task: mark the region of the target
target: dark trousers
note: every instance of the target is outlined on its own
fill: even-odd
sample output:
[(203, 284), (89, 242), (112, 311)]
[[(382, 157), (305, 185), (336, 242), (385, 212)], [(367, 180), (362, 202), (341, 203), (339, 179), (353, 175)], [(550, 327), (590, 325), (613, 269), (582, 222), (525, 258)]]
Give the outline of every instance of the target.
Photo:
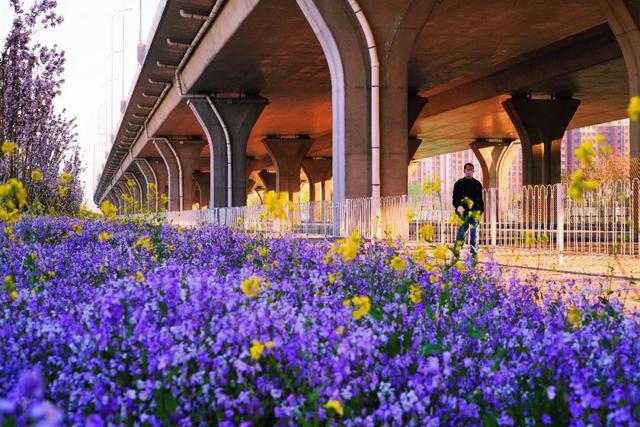
[(477, 236), (478, 224), (474, 218), (470, 216), (464, 218), (464, 220), (458, 231), (456, 239), (456, 251), (458, 252), (462, 247), (464, 240), (465, 235), (469, 230), (470, 234), (470, 251), (472, 255), (476, 255), (477, 251)]

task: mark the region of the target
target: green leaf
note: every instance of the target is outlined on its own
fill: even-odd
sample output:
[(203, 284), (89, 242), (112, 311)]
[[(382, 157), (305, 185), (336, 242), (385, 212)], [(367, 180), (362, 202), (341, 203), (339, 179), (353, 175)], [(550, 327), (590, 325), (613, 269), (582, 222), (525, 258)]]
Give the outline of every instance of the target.
[(443, 350), (442, 346), (438, 344), (423, 344), (419, 352), (420, 355), (424, 357), (430, 356), (441, 353)]
[(388, 344), (387, 342), (387, 348), (386, 352), (388, 356), (393, 357), (394, 357), (400, 353), (400, 348), (399, 337), (401, 332), (400, 331), (395, 333), (390, 337)]
[(161, 390), (156, 390), (154, 393), (157, 403), (155, 414), (162, 421), (168, 421), (170, 417), (174, 414), (177, 408), (178, 403), (174, 396), (169, 392)]
[(478, 330), (471, 324), (470, 324), (466, 327), (465, 331), (468, 336), (474, 338), (480, 339), (480, 340), (484, 339), (486, 335), (482, 332)]
[(483, 426), (486, 427), (499, 427), (499, 425), (495, 416), (491, 414), (483, 414), (482, 417)]
[(167, 304), (161, 301), (159, 303), (159, 307), (161, 312), (163, 316), (166, 316), (168, 313), (168, 308)]
[(379, 304), (375, 304), (371, 309), (369, 313), (374, 320), (377, 321), (381, 321), (383, 317), (383, 311), (380, 305)]

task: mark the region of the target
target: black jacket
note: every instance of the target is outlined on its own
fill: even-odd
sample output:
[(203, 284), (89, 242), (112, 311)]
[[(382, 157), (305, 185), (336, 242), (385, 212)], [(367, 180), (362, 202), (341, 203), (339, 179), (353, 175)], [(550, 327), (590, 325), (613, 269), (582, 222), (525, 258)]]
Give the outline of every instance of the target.
[(462, 200), (466, 197), (473, 201), (473, 206), (471, 207), (471, 211), (477, 211), (484, 212), (483, 192), (482, 184), (474, 178), (465, 178), (460, 179), (455, 183), (453, 193), (453, 205), (457, 210), (457, 207), (462, 205), (465, 209), (464, 215), (468, 215), (468, 210), (466, 205), (462, 204)]

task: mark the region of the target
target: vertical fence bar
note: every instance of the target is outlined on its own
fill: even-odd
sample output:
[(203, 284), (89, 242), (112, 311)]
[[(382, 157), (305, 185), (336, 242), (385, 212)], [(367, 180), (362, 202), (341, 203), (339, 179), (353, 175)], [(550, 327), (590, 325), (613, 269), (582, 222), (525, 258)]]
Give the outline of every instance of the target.
[(490, 234), (491, 246), (497, 246), (497, 209), (498, 209), (497, 202), (497, 188), (489, 188), (489, 201), (490, 223)]
[(564, 251), (564, 246), (565, 238), (564, 234), (565, 218), (564, 195), (564, 189), (563, 184), (556, 184), (556, 204), (557, 208), (556, 217), (557, 224), (556, 237), (556, 242), (557, 250), (561, 255)]

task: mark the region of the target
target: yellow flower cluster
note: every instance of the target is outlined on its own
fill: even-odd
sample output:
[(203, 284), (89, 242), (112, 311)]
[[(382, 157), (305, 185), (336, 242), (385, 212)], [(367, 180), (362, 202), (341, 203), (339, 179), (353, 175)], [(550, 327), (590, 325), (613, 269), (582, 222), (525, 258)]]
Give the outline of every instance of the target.
[(11, 141), (6, 140), (1, 144), (0, 148), (0, 152), (1, 151), (6, 155), (10, 157), (14, 157), (18, 150), (18, 146), (15, 142), (11, 142)]
[(117, 209), (115, 205), (111, 202), (107, 200), (106, 200), (101, 203), (100, 208), (104, 216), (109, 219), (115, 219), (117, 211)]
[(441, 180), (439, 179), (429, 179), (422, 183), (422, 189), (425, 195), (430, 196), (440, 192), (441, 190)]
[(425, 224), (425, 225), (421, 227), (418, 231), (418, 239), (422, 241), (429, 241), (433, 240), (434, 232), (434, 228), (433, 224)]
[(336, 400), (330, 400), (325, 403), (324, 407), (327, 409), (331, 409), (337, 414), (341, 416), (345, 413), (342, 406), (340, 402)]
[(17, 299), (18, 295), (13, 277), (14, 276), (8, 275), (6, 275), (3, 280), (3, 282), (5, 289), (9, 294), (9, 297), (14, 301)]
[(442, 245), (433, 249), (433, 255), (436, 260), (442, 262), (446, 261), (447, 257), (447, 253), (449, 249), (446, 245)]
[(31, 173), (31, 177), (32, 181), (37, 182), (41, 181), (43, 178), (43, 174), (40, 169), (33, 169)]
[(355, 296), (355, 297), (343, 301), (343, 305), (346, 307), (350, 307), (353, 303), (355, 309), (352, 313), (352, 317), (356, 320), (358, 320), (367, 315), (371, 309), (371, 305), (370, 300), (368, 296)]
[(69, 194), (69, 188), (64, 186), (58, 186), (58, 191), (57, 191), (59, 196), (63, 197)]
[(631, 121), (638, 121), (640, 118), (640, 97), (636, 96), (635, 96), (631, 98), (627, 111), (627, 112)]
[(272, 341), (268, 341), (263, 344), (258, 340), (253, 340), (251, 346), (249, 350), (251, 358), (255, 360), (259, 360), (265, 348), (269, 349), (273, 347), (273, 343)]
[(136, 242), (136, 247), (142, 247), (148, 251), (151, 251), (152, 247), (151, 242), (151, 238), (150, 236), (146, 236), (144, 237), (140, 237)]
[(126, 181), (126, 185), (130, 188), (132, 189), (134, 188), (136, 184), (135, 180), (131, 179), (129, 179)]
[(68, 184), (72, 182), (73, 182), (73, 176), (69, 173), (65, 171), (62, 171), (58, 178), (59, 183)]
[(411, 208), (407, 208), (406, 215), (407, 222), (411, 223), (413, 219), (414, 219), (416, 215), (415, 211)]
[(326, 255), (324, 260), (324, 264), (328, 264), (332, 260), (334, 255), (340, 255), (345, 263), (355, 259), (359, 248), (360, 238), (359, 232), (355, 231), (346, 239), (340, 239), (337, 243), (330, 246), (329, 250)]
[(292, 202), (289, 200), (287, 192), (277, 193), (273, 191), (268, 191), (265, 196), (265, 209), (267, 218), (275, 220), (287, 220), (289, 217), (287, 212), (293, 212), (295, 208)]
[(409, 298), (413, 303), (417, 304), (421, 302), (422, 300), (422, 290), (420, 286), (416, 284), (411, 284), (409, 288)]
[(403, 259), (397, 256), (395, 256), (392, 260), (390, 264), (392, 268), (396, 271), (401, 272), (405, 270), (406, 266), (406, 261)]
[(98, 236), (98, 242), (103, 242), (110, 239), (114, 237), (113, 235), (107, 232), (101, 232)]
[(8, 222), (14, 221), (18, 218), (20, 211), (26, 204), (27, 194), (21, 182), (13, 178), (6, 183), (7, 184), (0, 185), (0, 218)]
[(257, 298), (261, 289), (262, 278), (257, 276), (252, 276), (248, 278), (243, 280), (241, 284), (241, 290), (247, 297), (252, 298)]

